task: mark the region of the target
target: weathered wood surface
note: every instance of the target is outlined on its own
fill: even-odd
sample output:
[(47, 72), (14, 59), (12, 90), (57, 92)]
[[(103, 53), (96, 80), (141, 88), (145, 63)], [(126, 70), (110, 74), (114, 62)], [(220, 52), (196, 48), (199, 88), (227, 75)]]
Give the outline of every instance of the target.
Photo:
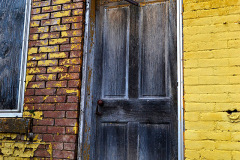
[[(95, 31), (96, 38), (94, 44), (95, 49), (93, 61), (93, 74), (90, 75), (93, 80), (90, 94), (93, 100), (89, 101), (93, 108), (86, 108), (86, 122), (91, 122), (90, 126), (85, 125), (83, 153), (91, 159), (106, 160), (150, 160), (154, 159), (159, 160), (173, 160), (177, 159), (177, 94), (176, 41), (176, 1), (172, 0), (148, 1), (140, 2), (140, 6), (135, 6), (123, 1), (102, 1), (97, 1)], [(99, 99), (103, 99), (104, 105), (97, 108), (103, 115), (95, 115), (97, 103)]]
[(17, 109), (18, 98), (19, 90), (19, 83), (20, 75), (22, 46), (25, 11), (25, 0), (10, 1), (8, 0), (0, 0), (0, 110), (6, 110)]
[(31, 129), (31, 119), (27, 118), (4, 118), (0, 119), (0, 134), (1, 132), (6, 133), (16, 133), (25, 134), (29, 133), (29, 132)]

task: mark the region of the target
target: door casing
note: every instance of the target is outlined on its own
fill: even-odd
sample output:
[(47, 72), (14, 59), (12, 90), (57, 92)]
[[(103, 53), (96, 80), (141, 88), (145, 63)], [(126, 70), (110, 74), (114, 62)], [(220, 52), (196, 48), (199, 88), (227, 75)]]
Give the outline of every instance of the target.
[[(92, 100), (92, 88), (93, 78), (92, 72), (94, 56), (95, 31), (95, 0), (86, 0), (85, 17), (85, 25), (84, 40), (83, 53), (82, 74), (81, 95), (80, 108), (79, 123), (78, 146), (78, 160), (89, 160), (90, 156), (90, 136), (92, 112), (92, 104), (90, 103)], [(178, 91), (178, 160), (184, 160), (184, 146), (183, 135), (184, 129), (183, 131), (184, 126), (183, 119), (183, 68), (182, 57), (183, 49), (182, 51), (183, 46), (182, 39), (182, 0), (177, 0), (177, 61)], [(84, 137), (87, 140), (84, 144), (83, 142)], [(82, 150), (85, 148), (85, 151)]]

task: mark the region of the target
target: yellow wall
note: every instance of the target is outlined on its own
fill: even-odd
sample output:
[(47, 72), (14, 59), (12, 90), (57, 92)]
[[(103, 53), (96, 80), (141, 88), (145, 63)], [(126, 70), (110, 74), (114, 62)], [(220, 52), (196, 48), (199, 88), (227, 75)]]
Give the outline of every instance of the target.
[[(240, 0), (183, 0), (184, 14), (183, 13), (184, 52), (184, 82), (185, 128), (185, 155), (186, 159), (229, 160), (240, 160), (240, 129), (240, 42)], [(238, 111), (231, 114), (226, 113), (228, 110), (232, 111), (236, 108)]]

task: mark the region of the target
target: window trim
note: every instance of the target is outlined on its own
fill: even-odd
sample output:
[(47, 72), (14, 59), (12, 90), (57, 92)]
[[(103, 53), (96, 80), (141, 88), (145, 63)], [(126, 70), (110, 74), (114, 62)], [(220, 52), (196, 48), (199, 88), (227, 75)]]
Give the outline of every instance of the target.
[(31, 0), (26, 0), (25, 5), (25, 9), (24, 26), (22, 43), (21, 62), (20, 72), (19, 83), (19, 87), (18, 102), (17, 109), (11, 110), (0, 110), (0, 117), (22, 117), (24, 100), (25, 85), (26, 77), (26, 67), (27, 63), (28, 45), (29, 32), (30, 24), (31, 6)]

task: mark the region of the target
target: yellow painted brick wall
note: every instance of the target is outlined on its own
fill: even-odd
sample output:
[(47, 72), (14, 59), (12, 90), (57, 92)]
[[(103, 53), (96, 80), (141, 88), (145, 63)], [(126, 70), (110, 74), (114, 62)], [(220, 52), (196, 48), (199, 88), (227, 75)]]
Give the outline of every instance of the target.
[[(215, 160), (240, 160), (240, 81), (240, 0), (183, 0), (184, 11), (183, 15), (184, 53), (184, 94), (185, 116), (185, 158), (188, 160), (198, 159)], [(232, 111), (239, 111), (237, 112), (231, 112)]]

